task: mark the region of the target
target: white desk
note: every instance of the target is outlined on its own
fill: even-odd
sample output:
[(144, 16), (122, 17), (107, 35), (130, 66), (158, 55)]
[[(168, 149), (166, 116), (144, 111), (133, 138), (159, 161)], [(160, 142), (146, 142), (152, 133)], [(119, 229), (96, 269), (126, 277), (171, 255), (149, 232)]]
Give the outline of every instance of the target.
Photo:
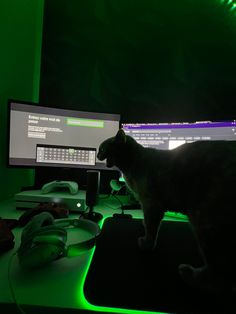
[[(85, 298), (83, 292), (83, 286), (89, 266), (93, 256), (94, 248), (82, 255), (71, 258), (65, 257), (53, 262), (42, 268), (34, 271), (24, 270), (19, 266), (18, 258), (15, 254), (10, 264), (10, 279), (14, 292), (18, 304), (26, 305), (36, 307), (30, 309), (27, 307), (25, 311), (27, 313), (57, 313), (74, 313), (75, 309), (77, 313), (83, 313), (92, 311), (108, 313), (137, 313), (137, 311), (99, 307), (89, 304)], [(8, 275), (9, 265), (12, 255), (16, 252), (19, 247), (22, 228), (14, 228), (13, 232), (15, 236), (15, 248), (0, 256), (0, 313), (6, 313), (1, 310), (1, 305), (14, 303), (9, 284), (9, 279)], [(112, 197), (100, 199), (98, 207), (97, 205), (94, 210), (103, 214), (104, 219), (111, 216), (115, 213), (121, 213), (119, 201)], [(20, 211), (15, 209), (14, 199), (0, 202), (0, 217), (5, 218), (18, 218), (25, 211)], [(75, 243), (78, 238), (78, 234), (79, 230), (74, 229), (68, 232), (68, 244)], [(126, 210), (125, 213), (132, 214), (134, 218), (143, 218), (142, 210)], [(181, 217), (169, 214), (163, 219), (181, 221)], [(74, 213), (69, 216), (74, 219), (79, 215)], [(122, 196), (122, 202), (128, 199), (124, 196)], [(37, 311), (38, 307), (45, 307), (38, 312)], [(141, 310), (140, 313), (148, 313)], [(17, 309), (14, 304), (12, 308)]]
[[(1, 312), (1, 304), (6, 303), (14, 303), (9, 284), (8, 272), (10, 259), (10, 279), (14, 292), (18, 304), (36, 306), (41, 306), (46, 307), (45, 312), (49, 312), (49, 309), (56, 308), (66, 309), (66, 314), (75, 309), (79, 312), (85, 312), (85, 310), (90, 310), (99, 312), (120, 313), (130, 313), (133, 311), (114, 309), (104, 309), (91, 305), (85, 300), (83, 292), (83, 285), (93, 254), (94, 248), (82, 255), (76, 257), (70, 258), (65, 257), (53, 262), (45, 267), (36, 271), (23, 270), (19, 265), (17, 256), (12, 257), (19, 247), (22, 228), (14, 228), (13, 232), (15, 236), (15, 248), (0, 256), (0, 314)], [(103, 214), (105, 218), (111, 216), (114, 212), (119, 213), (122, 211), (117, 209), (120, 204), (116, 199), (109, 198), (101, 200), (94, 210)], [(14, 199), (0, 202), (0, 217), (5, 218), (18, 218), (24, 212), (15, 209)], [(79, 231), (75, 229), (69, 237), (68, 244), (76, 242), (76, 237)], [(125, 211), (132, 214), (136, 218), (141, 218), (143, 213), (139, 210)], [(76, 214), (69, 215), (73, 218), (77, 216)], [(30, 311), (26, 309), (25, 312), (29, 313)]]

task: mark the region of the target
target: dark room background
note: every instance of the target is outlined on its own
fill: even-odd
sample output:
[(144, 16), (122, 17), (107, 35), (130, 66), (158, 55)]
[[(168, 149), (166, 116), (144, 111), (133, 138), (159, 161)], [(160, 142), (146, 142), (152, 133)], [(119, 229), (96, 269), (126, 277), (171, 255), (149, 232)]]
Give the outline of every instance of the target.
[(45, 0), (0, 0), (0, 36), (1, 40), (0, 59), (0, 122), (1, 126), (0, 141), (1, 150), (0, 159), (0, 169), (1, 179), (0, 200), (10, 198), (23, 187), (34, 184), (35, 174), (34, 169), (7, 168), (7, 102), (9, 98), (38, 102), (55, 106), (81, 110), (120, 113), (123, 121), (146, 122), (160, 122), (235, 119), (236, 69), (236, 0)]
[(141, 121), (160, 122), (235, 119), (236, 67), (236, 1), (212, 0), (91, 0), (84, 1), (71, 0), (45, 0), (40, 97), (41, 103), (74, 109), (104, 112), (121, 113), (123, 121), (143, 122)]

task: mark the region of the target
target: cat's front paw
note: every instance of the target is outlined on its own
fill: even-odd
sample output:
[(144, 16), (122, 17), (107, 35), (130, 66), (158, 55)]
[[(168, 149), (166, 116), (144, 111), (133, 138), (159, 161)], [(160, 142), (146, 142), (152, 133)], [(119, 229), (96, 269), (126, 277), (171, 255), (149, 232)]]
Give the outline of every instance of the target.
[(220, 293), (224, 292), (226, 287), (226, 283), (224, 278), (212, 273), (208, 270), (206, 266), (195, 268), (190, 265), (186, 264), (182, 264), (178, 266), (179, 273), (184, 282), (190, 286), (191, 286), (208, 293)]
[(154, 240), (146, 238), (147, 237), (139, 237), (138, 240), (138, 244), (140, 249), (144, 251), (150, 251), (154, 249)]

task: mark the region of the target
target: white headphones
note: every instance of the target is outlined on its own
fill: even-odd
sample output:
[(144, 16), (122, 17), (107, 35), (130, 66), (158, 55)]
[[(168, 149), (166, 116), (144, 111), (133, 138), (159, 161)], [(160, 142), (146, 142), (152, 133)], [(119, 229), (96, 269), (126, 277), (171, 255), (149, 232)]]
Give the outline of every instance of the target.
[[(53, 216), (47, 212), (42, 212), (31, 219), (22, 231), (21, 243), (17, 253), (20, 265), (25, 268), (35, 268), (40, 267), (60, 258), (67, 256), (69, 248), (76, 248), (77, 251), (84, 252), (92, 248), (95, 244), (97, 238), (101, 231), (99, 226), (95, 222), (85, 219), (60, 219), (54, 220)], [(66, 246), (67, 238), (67, 233), (66, 229), (71, 227), (74, 227), (86, 231), (91, 234), (91, 237), (79, 243)]]

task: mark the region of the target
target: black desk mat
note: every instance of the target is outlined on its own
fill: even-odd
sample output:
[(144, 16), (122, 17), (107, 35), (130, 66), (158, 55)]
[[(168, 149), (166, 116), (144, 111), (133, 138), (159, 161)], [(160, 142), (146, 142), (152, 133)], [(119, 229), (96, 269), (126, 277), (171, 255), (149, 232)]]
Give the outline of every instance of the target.
[(188, 287), (184, 284), (179, 276), (177, 268), (180, 263), (189, 263), (194, 266), (198, 266), (202, 265), (202, 261), (198, 251), (198, 247), (190, 226), (188, 222), (179, 222), (163, 221), (160, 230), (157, 251), (149, 253), (140, 251), (137, 245), (137, 237), (143, 234), (143, 228), (141, 220), (137, 219), (107, 218), (104, 223), (101, 236), (98, 240), (94, 254), (84, 285), (84, 293), (87, 300), (94, 305), (117, 308), (172, 313), (180, 314), (201, 313), (233, 313), (230, 301), (220, 297), (210, 296)]

